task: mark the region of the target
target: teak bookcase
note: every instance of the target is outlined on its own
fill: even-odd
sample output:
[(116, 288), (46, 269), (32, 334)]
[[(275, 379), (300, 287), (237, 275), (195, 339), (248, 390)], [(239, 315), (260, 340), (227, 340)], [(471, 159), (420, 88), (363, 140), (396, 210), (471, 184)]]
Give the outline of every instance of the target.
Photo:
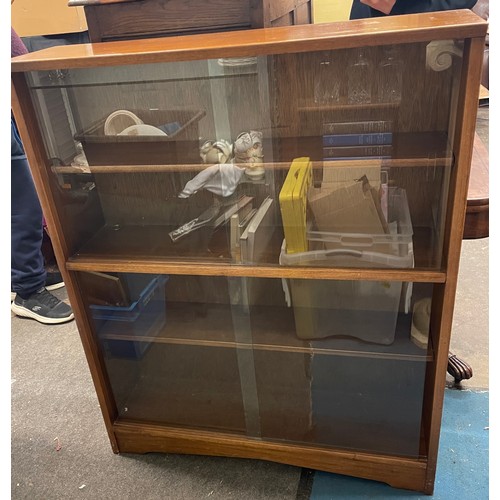
[[(234, 32), (56, 47), (21, 56), (12, 61), (12, 105), (47, 221), (114, 452), (170, 452), (263, 459), (385, 482), (395, 487), (433, 493), (449, 345), (466, 204), (486, 23), (470, 11), (450, 11), (343, 23), (268, 28)], [(260, 138), (246, 153), (263, 150), (261, 176), (240, 158), (233, 164), (220, 156), (204, 164), (199, 150), (206, 140), (236, 142), (241, 132)], [(156, 130), (154, 135), (104, 135), (104, 122), (117, 110), (128, 111)], [(229, 173), (223, 183), (216, 178), (189, 191), (190, 181), (215, 169)], [(168, 234), (191, 220), (206, 221), (175, 242)], [(358, 188), (364, 178), (369, 189), (337, 206), (341, 190)], [(364, 216), (367, 203), (376, 208), (380, 231)], [(123, 116), (113, 124), (116, 134), (128, 124)], [(251, 206), (257, 212), (245, 227), (245, 214)], [(349, 146), (338, 138), (348, 133)], [(297, 253), (296, 240), (306, 247)]]

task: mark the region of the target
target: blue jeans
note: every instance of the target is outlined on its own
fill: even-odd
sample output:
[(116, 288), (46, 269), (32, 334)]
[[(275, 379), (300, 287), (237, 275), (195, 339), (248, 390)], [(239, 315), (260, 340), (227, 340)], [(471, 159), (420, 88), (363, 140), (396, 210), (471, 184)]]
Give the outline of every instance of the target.
[(45, 284), (46, 274), (42, 250), (43, 232), (43, 216), (42, 211), (21, 140), (14, 121), (11, 117), (11, 289), (23, 298), (27, 298)]

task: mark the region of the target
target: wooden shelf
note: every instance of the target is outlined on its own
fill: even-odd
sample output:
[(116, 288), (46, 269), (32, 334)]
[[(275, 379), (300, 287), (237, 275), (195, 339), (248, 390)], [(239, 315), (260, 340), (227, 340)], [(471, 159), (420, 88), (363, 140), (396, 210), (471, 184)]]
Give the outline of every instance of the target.
[[(115, 86), (122, 87), (129, 85), (146, 84), (157, 84), (177, 82), (185, 83), (189, 81), (197, 81), (204, 80), (211, 81), (219, 79), (224, 79), (224, 80), (250, 76), (255, 77), (257, 73), (254, 69), (249, 70), (247, 66), (237, 67), (233, 65), (231, 74), (225, 72), (221, 66), (219, 74), (213, 74), (203, 77), (188, 77), (180, 78), (176, 77), (168, 78), (159, 78), (140, 80), (139, 78), (129, 80), (105, 81), (95, 81), (79, 82), (71, 78), (65, 83), (64, 78), (56, 83), (42, 84), (31, 84), (29, 89), (36, 90), (48, 90), (61, 89), (84, 88), (98, 88)], [(237, 74), (235, 71), (239, 71)]]
[[(393, 157), (382, 159), (350, 160), (324, 161), (320, 158), (322, 154), (322, 138), (318, 136), (310, 137), (283, 137), (279, 139), (282, 149), (288, 151), (297, 151), (297, 156), (308, 156), (312, 158), (312, 169), (323, 168), (337, 168), (379, 164), (389, 167), (443, 167), (452, 165), (452, 156), (446, 135), (438, 132), (422, 132), (420, 133), (400, 133), (394, 134), (393, 149)], [(203, 164), (162, 164), (124, 165), (111, 164), (95, 166), (51, 166), (52, 171), (59, 174), (109, 174), (158, 173), (193, 172), (193, 176), (211, 165)], [(264, 169), (283, 170), (288, 170), (293, 159), (289, 161), (267, 162), (263, 164)]]
[(300, 100), (298, 104), (298, 111), (303, 113), (308, 112), (318, 112), (318, 113), (334, 111), (353, 110), (353, 111), (364, 110), (394, 109), (399, 108), (399, 103), (395, 102), (388, 102), (353, 104), (347, 103), (344, 98), (344, 101), (340, 100), (338, 103), (324, 104), (318, 104), (310, 100)]
[(432, 353), (418, 347), (410, 341), (411, 315), (400, 314), (397, 325), (395, 339), (391, 345), (386, 345), (364, 342), (354, 338), (331, 337), (312, 341), (299, 339), (294, 333), (295, 327), (292, 308), (261, 306), (250, 306), (249, 326), (251, 330), (251, 337), (248, 342), (238, 342), (235, 338), (231, 306), (227, 305), (209, 304), (199, 308), (189, 303), (167, 303), (166, 324), (162, 329), (156, 331), (154, 335), (138, 336), (119, 333), (107, 333), (105, 326), (99, 333), (100, 339), (206, 347), (270, 351), (297, 354), (310, 354), (408, 360), (409, 361), (432, 361)]
[[(186, 164), (180, 164), (178, 165), (108, 165), (84, 167), (76, 166), (59, 166), (51, 167), (52, 171), (58, 174), (112, 174), (153, 173), (161, 173), (192, 172), (195, 174), (212, 165)], [(441, 167), (451, 165), (451, 158), (443, 156), (442, 157), (424, 158), (395, 158), (357, 160), (319, 161), (312, 161), (312, 168), (342, 168), (357, 167), (365, 165), (369, 166), (378, 164), (389, 167)], [(264, 163), (263, 168), (278, 170), (287, 170), (290, 166), (289, 162)], [(242, 164), (240, 168), (245, 168)]]
[(279, 278), (320, 279), (382, 281), (399, 281), (433, 283), (446, 283), (446, 272), (429, 269), (376, 269), (342, 268), (300, 267), (257, 266), (243, 265), (200, 264), (195, 260), (190, 262), (146, 258), (142, 259), (128, 258), (83, 258), (76, 257), (67, 261), (66, 268), (71, 271), (132, 272), (142, 272), (152, 274), (165, 274), (236, 277)]
[[(416, 231), (416, 261), (414, 269), (390, 269), (330, 268), (310, 266), (280, 266), (278, 261), (282, 240), (277, 233), (262, 260), (254, 265), (235, 263), (228, 254), (227, 244), (223, 234), (212, 246), (213, 250), (200, 253), (197, 246), (191, 246), (187, 241), (185, 246), (178, 247), (168, 238), (168, 233), (173, 228), (168, 226), (123, 226), (117, 231), (114, 226), (101, 228), (92, 239), (68, 260), (67, 268), (72, 271), (134, 272), (141, 267), (145, 272), (186, 275), (252, 277), (269, 278), (337, 279), (346, 280), (387, 280), (443, 283), (446, 279), (446, 273), (435, 267), (436, 263), (429, 245), (427, 230)], [(211, 235), (204, 239), (206, 249)]]

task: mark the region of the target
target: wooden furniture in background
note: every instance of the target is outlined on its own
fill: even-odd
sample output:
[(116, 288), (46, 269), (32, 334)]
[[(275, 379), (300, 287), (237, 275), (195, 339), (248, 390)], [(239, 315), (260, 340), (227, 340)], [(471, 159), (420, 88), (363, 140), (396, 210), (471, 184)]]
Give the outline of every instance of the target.
[(474, 144), (471, 165), (471, 169), (467, 200), (467, 209), (464, 230), (464, 239), (472, 239), (483, 238), (489, 236), (489, 155), (488, 150), (483, 142), (476, 132), (474, 135)]
[(113, 0), (69, 0), (68, 5), (83, 7), (87, 21), (90, 40), (96, 42), (151, 37), (201, 33), (242, 29), (307, 24), (312, 22), (312, 0), (275, 0), (268, 2), (261, 0)]
[[(13, 108), (45, 214), (49, 222), (58, 264), (63, 274), (113, 451), (187, 453), (263, 459), (386, 482), (393, 486), (433, 493), (451, 328), (464, 223), (486, 23), (470, 11), (451, 11), (344, 23), (282, 27), (190, 36), (55, 47), (16, 58), (12, 64)], [(389, 186), (405, 190), (410, 220), (403, 244), (390, 240), (406, 255), (405, 264), (391, 266), (354, 258), (366, 255), (346, 242), (350, 268), (328, 257), (314, 265), (310, 260), (284, 265), (295, 256), (285, 252), (278, 197), (293, 158), (310, 157), (315, 186), (328, 173), (379, 167), (388, 173)], [(178, 196), (189, 180), (206, 168), (197, 152), (197, 138), (235, 140), (242, 130), (260, 130), (263, 135), (265, 179), (238, 183), (236, 195), (251, 195), (258, 208), (268, 196), (275, 200), (274, 224), (257, 260), (243, 263), (233, 251), (230, 227), (200, 229), (176, 244), (168, 233), (211, 207), (231, 201), (202, 189), (184, 200)], [(149, 157), (150, 149), (139, 140), (133, 154), (117, 157), (107, 145), (127, 141), (126, 137), (82, 134), (114, 110), (129, 108), (155, 113), (173, 109), (202, 111), (181, 141), (162, 139), (168, 161)], [(353, 122), (384, 121), (391, 124), (392, 150), (388, 158), (324, 160), (324, 128), (341, 120)], [(327, 103), (315, 91), (323, 67), (348, 67), (363, 48), (369, 67), (362, 82), (372, 89), (371, 102), (349, 103), (349, 71), (334, 71), (340, 94)], [(122, 279), (134, 300), (129, 309), (93, 303), (83, 273), (106, 272)], [(379, 97), (384, 80), (383, 61), (390, 45), (400, 54), (401, 97), (389, 102)], [(429, 44), (462, 40), (447, 66), (436, 69), (428, 58)], [(411, 340), (416, 307), (423, 299), (430, 302), (426, 343), (422, 347)], [(99, 145), (88, 165), (77, 164), (77, 156), (54, 162), (54, 150), (79, 151), (74, 138)], [(351, 315), (348, 325), (362, 314), (370, 317), (349, 338), (337, 337), (330, 313)], [(311, 340), (298, 336), (297, 320), (305, 317), (319, 320), (331, 335), (317, 339), (311, 322)], [(328, 303), (346, 288), (369, 302), (353, 315), (349, 303), (336, 308)], [(381, 324), (395, 339), (389, 343), (360, 341), (355, 334), (375, 331)], [(73, 132), (74, 148), (63, 148), (53, 131), (60, 120)], [(55, 93), (63, 97), (66, 115), (51, 113), (50, 102)], [(283, 283), (291, 289), (293, 307), (288, 307)], [(398, 292), (388, 308), (383, 305), (395, 288)], [(311, 293), (322, 303), (306, 303)], [(387, 325), (387, 317), (395, 317), (395, 326)], [(387, 257), (401, 263), (398, 253)], [(158, 146), (157, 136), (146, 139)]]

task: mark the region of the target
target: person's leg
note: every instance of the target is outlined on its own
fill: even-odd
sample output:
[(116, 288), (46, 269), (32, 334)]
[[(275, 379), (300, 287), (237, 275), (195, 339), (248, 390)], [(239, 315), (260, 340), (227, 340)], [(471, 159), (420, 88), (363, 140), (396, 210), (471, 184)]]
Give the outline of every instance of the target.
[(31, 174), (23, 149), (14, 124), (12, 126), (11, 194), (11, 290), (23, 298), (27, 298), (40, 288), (44, 286), (46, 275), (41, 247), (43, 239), (43, 217), (42, 212)]
[(58, 299), (45, 288), (46, 274), (42, 250), (43, 232), (43, 219), (42, 212), (27, 160), (13, 120), (11, 126), (11, 259), (11, 290), (17, 294), (11, 305), (11, 309), (16, 315), (31, 318), (45, 324), (54, 324), (66, 322), (74, 318), (71, 307)]

